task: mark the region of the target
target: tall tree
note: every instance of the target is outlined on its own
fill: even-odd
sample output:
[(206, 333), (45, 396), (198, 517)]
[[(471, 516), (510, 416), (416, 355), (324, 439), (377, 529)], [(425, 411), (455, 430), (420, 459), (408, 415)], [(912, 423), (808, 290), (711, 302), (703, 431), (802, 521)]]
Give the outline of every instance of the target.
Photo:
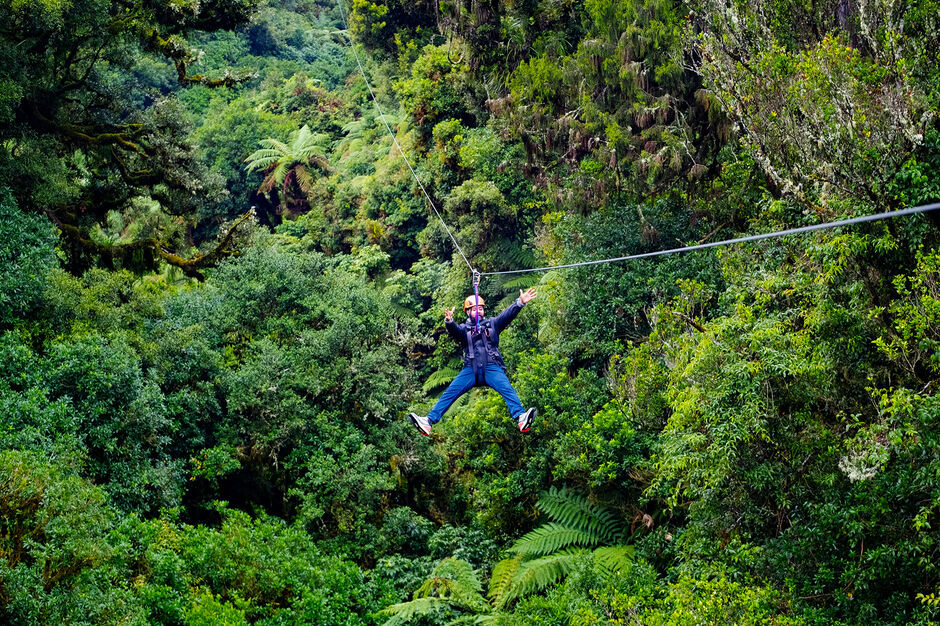
[(264, 147), (251, 154), (246, 160), (248, 171), (266, 170), (267, 174), (259, 188), (259, 192), (272, 194), (279, 187), (284, 200), (278, 205), (282, 211), (290, 211), (307, 207), (306, 195), (310, 192), (316, 180), (315, 171), (326, 172), (331, 171), (324, 147), (328, 136), (322, 133), (313, 134), (306, 124), (302, 128), (292, 133), (288, 144), (272, 138), (267, 138), (260, 141)]
[(212, 202), (216, 185), (187, 141), (188, 127), (185, 112), (173, 96), (173, 78), (178, 85), (232, 86), (244, 79), (228, 72), (212, 78), (189, 71), (198, 53), (187, 44), (186, 36), (192, 32), (228, 29), (245, 22), (253, 10), (254, 0), (228, 0), (165, 2), (158, 0), (88, 0), (35, 2), (30, 0), (0, 4), (0, 182), (11, 187), (24, 211), (44, 212), (57, 223), (69, 242), (66, 247), (73, 269), (79, 270), (94, 260), (153, 263), (158, 257), (194, 272), (211, 262), (211, 257), (186, 259), (170, 251), (191, 246), (186, 240), (164, 241), (164, 233), (172, 229), (159, 226), (132, 242), (111, 246), (90, 236), (94, 225), (104, 223), (110, 211), (132, 212), (134, 198), (158, 201), (168, 227), (188, 218), (200, 204)]

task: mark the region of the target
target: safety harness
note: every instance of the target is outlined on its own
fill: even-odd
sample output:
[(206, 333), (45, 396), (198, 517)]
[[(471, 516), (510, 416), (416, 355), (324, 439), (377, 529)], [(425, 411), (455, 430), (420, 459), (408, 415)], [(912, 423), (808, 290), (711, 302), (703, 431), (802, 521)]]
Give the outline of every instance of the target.
[[(478, 289), (480, 277), (480, 273), (474, 269), (473, 274), (473, 282), (476, 311), (475, 323), (471, 331), (468, 317), (466, 337), (467, 341), (467, 352), (469, 361), (474, 372), (475, 382), (481, 382), (485, 383), (485, 370), (487, 365), (489, 348), (489, 339), (491, 324), (489, 320), (481, 325), (479, 314), (479, 293)], [(483, 354), (481, 359), (477, 359), (473, 344), (473, 336), (477, 334), (480, 335), (483, 346)]]
[[(468, 321), (466, 334), (468, 359), (473, 370), (476, 381), (485, 383), (485, 369), (488, 364), (489, 344), (490, 335), (492, 328), (492, 320), (485, 320), (481, 325), (477, 319), (477, 324), (471, 327), (469, 317)], [(479, 359), (475, 353), (473, 341), (475, 335), (479, 335), (483, 346), (482, 355)]]

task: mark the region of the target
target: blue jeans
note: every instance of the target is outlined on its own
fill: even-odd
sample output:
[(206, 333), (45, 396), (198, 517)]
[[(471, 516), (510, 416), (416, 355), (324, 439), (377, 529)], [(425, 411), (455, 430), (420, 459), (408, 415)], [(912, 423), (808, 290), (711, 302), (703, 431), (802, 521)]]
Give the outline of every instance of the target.
[[(458, 398), (472, 389), (477, 384), (472, 367), (465, 366), (447, 388), (438, 400), (428, 416), (429, 422), (434, 423), (440, 422), (442, 416)], [(489, 364), (485, 368), (485, 384), (499, 393), (503, 398), (512, 417), (516, 418), (525, 411), (517, 394), (511, 385), (505, 372), (499, 365)], [(484, 383), (481, 379), (479, 383)]]

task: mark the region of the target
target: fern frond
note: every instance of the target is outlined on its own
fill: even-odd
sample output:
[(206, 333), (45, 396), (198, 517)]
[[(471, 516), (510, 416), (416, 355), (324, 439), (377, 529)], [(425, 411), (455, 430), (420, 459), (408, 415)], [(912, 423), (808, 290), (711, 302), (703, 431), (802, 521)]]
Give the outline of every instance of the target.
[(547, 523), (523, 536), (510, 548), (513, 552), (525, 556), (544, 556), (572, 546), (592, 547), (601, 543), (603, 538), (594, 528), (582, 529), (556, 523)]
[(633, 546), (622, 546), (616, 546), (602, 547), (595, 550), (593, 554), (595, 563), (600, 569), (608, 574), (615, 574), (630, 567), (633, 560), (635, 551)]
[(282, 142), (272, 138), (266, 138), (259, 141), (262, 145), (266, 146), (270, 149), (275, 151), (282, 155), (290, 154), (290, 149), (287, 145)]
[(384, 624), (384, 626), (395, 626), (406, 623), (415, 617), (432, 614), (436, 609), (449, 607), (449, 603), (439, 598), (433, 597), (425, 597), (406, 602), (389, 606), (379, 611), (379, 615), (388, 615), (389, 619)]
[(303, 160), (315, 158), (323, 156), (324, 148), (323, 144), (327, 138), (327, 135), (319, 134), (310, 138), (311, 143), (298, 145), (294, 154), (299, 160)]
[(423, 389), (426, 394), (430, 393), (434, 390), (444, 386), (448, 384), (458, 375), (460, 370), (449, 366), (445, 366), (431, 374), (427, 379), (423, 385)]
[(476, 572), (471, 564), (464, 560), (453, 557), (449, 557), (442, 560), (435, 568), (432, 573), (435, 575), (448, 578), (472, 590), (477, 593), (482, 593), (482, 584)]
[(559, 582), (572, 571), (576, 562), (586, 551), (580, 550), (569, 550), (548, 556), (524, 562), (515, 575), (512, 588), (512, 598), (518, 597), (544, 589)]
[(515, 278), (508, 280), (500, 285), (502, 289), (506, 290), (527, 289), (540, 283), (541, 277), (536, 274), (538, 273), (533, 272), (531, 273), (523, 274)]
[(297, 183), (301, 190), (305, 194), (309, 194), (313, 187), (316, 181), (316, 177), (312, 174), (308, 168), (302, 165), (298, 165), (295, 169)]
[(273, 190), (275, 186), (275, 178), (272, 172), (267, 175), (263, 180), (261, 184), (257, 190), (262, 193), (267, 193)]
[(557, 522), (569, 527), (598, 535), (602, 542), (610, 543), (616, 541), (622, 532), (622, 523), (613, 512), (604, 507), (590, 502), (584, 496), (564, 488), (558, 489), (553, 486), (540, 496), (537, 507)]
[(453, 626), (463, 624), (473, 624), (482, 625), (492, 623), (497, 620), (497, 616), (490, 614), (485, 614), (481, 615), (463, 615), (447, 623), (447, 626)]
[(488, 595), (495, 608), (501, 609), (508, 605), (512, 598), (511, 591), (515, 574), (517, 573), (522, 563), (522, 559), (521, 555), (517, 555), (516, 557), (500, 561), (493, 569), (489, 586)]
[(448, 557), (437, 564), (430, 576), (415, 593), (415, 599), (427, 597), (437, 597), (455, 606), (475, 612), (487, 611), (490, 607), (482, 595), (482, 584), (472, 566), (465, 561), (452, 557)]
[(289, 170), (288, 163), (282, 161), (278, 163), (277, 167), (272, 171), (271, 175), (279, 187), (283, 183)]
[(508, 267), (520, 268), (534, 266), (536, 258), (535, 252), (530, 248), (524, 246), (520, 241), (513, 239), (504, 237), (499, 239), (494, 242), (493, 246), (496, 258), (503, 264)]
[(396, 302), (392, 299), (390, 303), (393, 313), (400, 319), (413, 319), (418, 315), (411, 309)]
[(298, 130), (292, 133), (293, 137), (291, 144), (292, 151), (296, 152), (301, 149), (306, 145), (310, 143), (311, 133), (309, 126), (305, 124)]
[(246, 158), (247, 165), (246, 168), (249, 172), (266, 169), (271, 165), (279, 160), (282, 156), (281, 154), (269, 149), (262, 149), (253, 153)]
[(353, 135), (358, 135), (362, 133), (364, 126), (364, 121), (361, 117), (359, 120), (355, 120), (350, 122), (343, 126), (341, 130), (344, 134), (348, 136)]

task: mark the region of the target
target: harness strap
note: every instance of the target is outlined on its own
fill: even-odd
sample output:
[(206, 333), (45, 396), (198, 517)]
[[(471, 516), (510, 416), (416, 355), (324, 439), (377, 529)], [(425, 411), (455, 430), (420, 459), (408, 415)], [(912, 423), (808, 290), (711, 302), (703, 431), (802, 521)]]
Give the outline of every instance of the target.
[[(492, 326), (488, 319), (482, 326), (477, 319), (478, 330), (466, 330), (468, 360), (474, 372), (475, 382), (486, 382), (485, 376), (486, 366), (488, 364), (489, 338), (489, 334)], [(483, 354), (481, 359), (476, 358), (473, 342), (473, 334), (479, 334), (483, 345)]]
[(475, 318), (476, 322), (475, 326), (478, 333), (480, 326), (479, 309), (479, 295), (478, 291), (479, 279), (476, 275), (473, 285), (474, 285), (474, 293), (475, 299), (476, 313)]

